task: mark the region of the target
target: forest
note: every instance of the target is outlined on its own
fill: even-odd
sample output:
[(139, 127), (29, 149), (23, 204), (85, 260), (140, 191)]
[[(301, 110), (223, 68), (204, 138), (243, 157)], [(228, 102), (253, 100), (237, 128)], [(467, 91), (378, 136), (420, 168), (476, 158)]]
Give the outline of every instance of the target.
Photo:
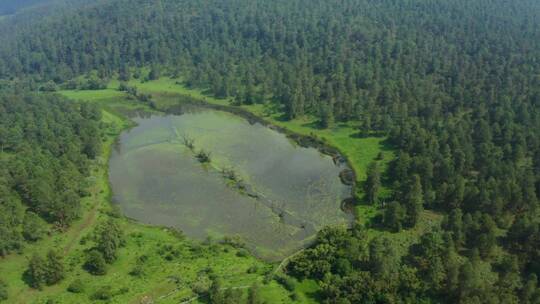
[[(355, 122), (358, 138), (383, 137), (397, 155), (386, 167), (373, 160), (359, 186), (356, 204), (376, 206), (381, 212), (368, 223), (356, 223), (350, 228), (328, 227), (319, 232), (314, 244), (293, 258), (286, 268), (287, 276), (317, 281), (321, 303), (540, 303), (540, 69), (540, 2), (532, 0), (517, 1), (453, 0), (446, 1), (342, 0), (199, 0), (113, 0), (49, 13), (36, 20), (23, 14), (0, 27), (0, 89), (0, 171), (0, 255), (6, 255), (42, 237), (45, 225), (63, 229), (78, 216), (79, 198), (84, 196), (90, 161), (100, 155), (103, 134), (100, 126), (101, 112), (91, 104), (69, 102), (53, 92), (64, 90), (100, 90), (113, 78), (126, 83), (133, 80), (152, 81), (166, 76), (178, 80), (187, 88), (203, 90), (210, 97), (230, 100), (232, 106), (270, 105), (278, 109), (284, 121), (298, 121), (312, 116), (317, 122), (315, 133)], [(424, 233), (403, 252), (382, 233), (374, 236), (374, 231), (400, 234), (415, 228), (426, 210), (442, 215), (441, 226)], [(226, 297), (217, 296), (209, 303), (228, 303)], [(96, 249), (96, 259), (107, 255)], [(124, 90), (137, 90), (124, 85)]]

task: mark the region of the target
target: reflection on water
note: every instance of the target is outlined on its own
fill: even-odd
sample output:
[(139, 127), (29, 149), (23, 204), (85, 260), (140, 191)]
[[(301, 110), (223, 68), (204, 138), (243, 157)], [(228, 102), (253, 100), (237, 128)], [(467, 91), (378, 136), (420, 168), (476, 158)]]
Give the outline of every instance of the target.
[[(260, 256), (269, 259), (279, 259), (304, 245), (323, 225), (346, 224), (349, 217), (340, 210), (340, 202), (350, 194), (350, 188), (340, 182), (339, 173), (343, 168), (335, 165), (331, 157), (320, 154), (316, 149), (297, 147), (286, 136), (259, 124), (250, 124), (243, 119), (228, 113), (211, 110), (200, 110), (181, 115), (151, 116), (133, 118), (139, 125), (122, 134), (110, 160), (110, 178), (115, 200), (126, 215), (146, 223), (171, 226), (181, 229), (188, 236), (203, 239), (209, 236), (219, 238), (225, 235), (238, 235)], [(201, 150), (211, 153), (210, 164), (201, 164), (194, 155)], [(234, 181), (224, 176), (223, 169), (234, 172)], [(186, 137), (193, 140), (194, 149), (189, 149), (185, 144)]]

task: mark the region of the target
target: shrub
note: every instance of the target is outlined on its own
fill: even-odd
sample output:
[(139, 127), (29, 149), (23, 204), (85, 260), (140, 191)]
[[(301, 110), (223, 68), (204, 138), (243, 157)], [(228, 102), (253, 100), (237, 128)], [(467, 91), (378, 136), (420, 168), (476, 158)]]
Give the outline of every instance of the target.
[(110, 286), (102, 286), (92, 295), (92, 299), (97, 300), (108, 300), (112, 299), (113, 295), (112, 291)]
[(144, 274), (144, 270), (142, 266), (143, 265), (137, 265), (128, 273), (132, 276), (138, 277), (142, 277)]
[(106, 272), (106, 263), (101, 253), (96, 250), (92, 250), (88, 255), (86, 262), (85, 261), (84, 267), (88, 272), (94, 275), (104, 275)]
[(237, 253), (236, 252), (236, 256), (241, 257), (247, 257), (249, 254), (247, 250), (243, 249), (239, 249)]
[(251, 274), (253, 273), (257, 273), (258, 269), (259, 269), (257, 265), (253, 265), (251, 266), (247, 269), (247, 273)]
[(0, 278), (0, 301), (6, 300), (8, 299), (8, 295), (7, 284), (3, 281)]
[(73, 293), (82, 293), (84, 290), (84, 285), (81, 279), (76, 279), (68, 286), (67, 291)]

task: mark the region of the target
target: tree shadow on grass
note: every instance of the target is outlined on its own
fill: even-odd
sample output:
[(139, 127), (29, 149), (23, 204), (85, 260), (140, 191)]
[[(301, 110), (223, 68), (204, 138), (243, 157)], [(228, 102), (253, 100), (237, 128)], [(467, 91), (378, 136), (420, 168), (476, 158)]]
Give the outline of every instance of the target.
[(25, 270), (22, 274), (21, 279), (26, 285), (33, 288), (34, 279), (32, 277), (29, 272), (29, 270)]
[(281, 113), (279, 116), (275, 117), (275, 120), (282, 122), (285, 122), (290, 121), (290, 120), (287, 114), (285, 113)]
[(387, 138), (380, 142), (380, 146), (382, 151), (392, 151), (396, 150), (396, 148), (391, 142), (389, 138), (387, 136)]
[(310, 128), (316, 130), (325, 130), (320, 122), (321, 121), (314, 121), (310, 122), (302, 124), (302, 127), (305, 127)]
[(307, 297), (314, 300), (318, 303), (322, 303), (323, 299), (324, 300), (322, 296), (322, 291), (320, 290), (317, 290), (313, 291), (309, 291), (304, 293)]

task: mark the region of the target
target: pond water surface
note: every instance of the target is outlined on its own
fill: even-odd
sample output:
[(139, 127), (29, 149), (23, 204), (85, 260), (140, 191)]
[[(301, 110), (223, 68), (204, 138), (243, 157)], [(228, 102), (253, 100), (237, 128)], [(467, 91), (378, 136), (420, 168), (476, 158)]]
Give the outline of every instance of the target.
[[(317, 149), (300, 147), (291, 141), (283, 134), (257, 123), (251, 124), (242, 118), (229, 113), (207, 109), (200, 109), (179, 115), (155, 115), (132, 118), (139, 125), (122, 133), (110, 159), (110, 180), (114, 195), (113, 199), (126, 216), (150, 224), (170, 226), (180, 229), (189, 237), (204, 239), (208, 237), (238, 236), (259, 256), (272, 260), (280, 259), (308, 243), (320, 228), (326, 225), (347, 224), (351, 218), (340, 209), (341, 201), (350, 196), (351, 188), (340, 182), (339, 173), (345, 167), (335, 164), (331, 157), (320, 153)], [(201, 163), (196, 156), (202, 150), (210, 154), (210, 163)], [(187, 142), (193, 142), (193, 148), (189, 148)]]

